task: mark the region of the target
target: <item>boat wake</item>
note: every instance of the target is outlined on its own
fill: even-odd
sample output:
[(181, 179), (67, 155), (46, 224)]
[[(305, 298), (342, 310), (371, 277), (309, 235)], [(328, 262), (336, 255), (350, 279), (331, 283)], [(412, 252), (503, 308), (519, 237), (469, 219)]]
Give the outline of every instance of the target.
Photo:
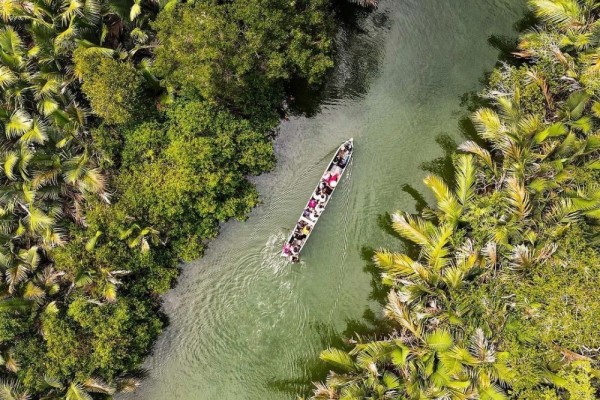
[(271, 269), (277, 277), (289, 269), (289, 261), (285, 258), (281, 257), (281, 246), (286, 238), (286, 233), (282, 231), (269, 235), (267, 241), (261, 249), (260, 252), (260, 263), (261, 269)]

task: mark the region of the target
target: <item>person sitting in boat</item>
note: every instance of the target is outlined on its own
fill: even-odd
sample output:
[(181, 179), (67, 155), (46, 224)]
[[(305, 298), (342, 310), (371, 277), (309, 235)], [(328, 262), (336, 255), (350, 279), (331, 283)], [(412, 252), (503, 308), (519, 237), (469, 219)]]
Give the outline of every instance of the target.
[(345, 157), (348, 152), (346, 148), (344, 147), (340, 149), (334, 158), (334, 164), (338, 163), (340, 161)]
[[(294, 239), (302, 241), (307, 236), (302, 234), (303, 228), (308, 225), (307, 224), (307, 223), (303, 221), (299, 221), (295, 228), (293, 232), (293, 239)], [(292, 242), (292, 246), (293, 244), (295, 242)]]
[(325, 208), (325, 206), (324, 201), (323, 203), (319, 203), (315, 208), (315, 212), (319, 214), (320, 215), (322, 214)]
[[(316, 191), (316, 196), (314, 197), (318, 202), (322, 202), (326, 201), (328, 195), (327, 195), (326, 191), (327, 185), (326, 186), (325, 182), (321, 182), (319, 186)], [(321, 186), (322, 183), (322, 188)]]
[(307, 208), (303, 211), (302, 217), (303, 215), (303, 217), (308, 219), (309, 215), (311, 214), (311, 210)]
[[(326, 184), (329, 188), (335, 187), (339, 178), (339, 174), (331, 171), (330, 171), (325, 174), (325, 175), (323, 179)], [(332, 167), (335, 168), (335, 167), (336, 166)]]
[(291, 248), (291, 252), (292, 256), (296, 256), (299, 252), (300, 250), (300, 246), (298, 245), (296, 245)]
[(350, 150), (349, 152), (348, 150), (344, 155), (336, 164), (338, 166), (343, 169), (344, 168), (345, 168), (350, 158), (351, 154)]
[[(301, 236), (304, 229), (307, 225), (307, 223), (303, 221), (299, 221), (299, 222), (296, 226), (295, 230), (294, 231), (294, 237), (297, 238), (300, 236)], [(303, 240), (305, 238), (301, 237), (300, 238), (300, 240)]]
[(316, 222), (318, 219), (320, 215), (321, 214), (317, 212), (316, 209), (309, 215), (308, 219), (314, 222)]
[(308, 207), (310, 209), (314, 209), (317, 205), (318, 204), (318, 200), (313, 197), (309, 200)]
[(307, 235), (309, 234), (311, 230), (310, 226), (306, 225), (306, 227), (305, 225), (301, 232), (302, 234)]
[(287, 256), (289, 256), (291, 255), (292, 247), (290, 243), (288, 242), (286, 242), (283, 247), (283, 254)]
[(319, 192), (317, 196), (317, 200), (319, 204), (323, 203), (327, 201), (327, 197), (328, 197), (324, 190), (320, 192)]

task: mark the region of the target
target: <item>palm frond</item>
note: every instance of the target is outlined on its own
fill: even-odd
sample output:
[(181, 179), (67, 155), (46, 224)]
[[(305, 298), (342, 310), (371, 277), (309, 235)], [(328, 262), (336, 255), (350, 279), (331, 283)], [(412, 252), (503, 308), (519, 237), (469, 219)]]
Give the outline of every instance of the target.
[(44, 299), (46, 295), (45, 291), (41, 288), (37, 286), (32, 282), (28, 282), (25, 286), (23, 293), (23, 298), (37, 302), (39, 302)]
[(113, 395), (116, 391), (116, 388), (113, 386), (108, 384), (102, 380), (98, 378), (89, 378), (83, 383), (83, 387), (89, 392), (100, 393), (109, 395)]
[(568, 133), (568, 129), (565, 124), (561, 122), (557, 122), (549, 126), (545, 129), (537, 133), (534, 137), (534, 142), (538, 144), (542, 143), (542, 142), (548, 138), (551, 138), (563, 136)]
[(555, 26), (564, 30), (573, 29), (581, 29), (584, 25), (584, 16), (577, 0), (529, 0), (529, 5), (534, 11), (535, 15), (543, 20), (547, 23)]
[(430, 244), (427, 222), (418, 217), (413, 217), (407, 214), (397, 213), (392, 216), (392, 227), (399, 235), (405, 238), (423, 246), (426, 246)]
[(92, 396), (87, 392), (81, 384), (77, 383), (71, 383), (66, 393), (65, 400), (93, 400)]
[(8, 68), (9, 67), (4, 66), (0, 66), (0, 89), (4, 89), (13, 84), (17, 81), (17, 78), (13, 71)]
[(5, 126), (5, 133), (8, 138), (12, 138), (17, 137), (22, 135), (26, 132), (31, 129), (33, 122), (32, 118), (25, 110), (18, 109), (13, 112)]
[(437, 227), (436, 227), (431, 235), (430, 245), (423, 248), (422, 251), (430, 266), (436, 271), (442, 270), (446, 265), (448, 261), (447, 257), (448, 253), (448, 249), (447, 246), (454, 231), (454, 224), (445, 223)]
[(502, 389), (496, 385), (490, 385), (486, 387), (482, 387), (478, 388), (479, 396), (480, 400), (508, 400), (508, 397), (504, 393)]
[(462, 212), (462, 208), (455, 196), (451, 191), (446, 183), (440, 177), (433, 175), (428, 175), (424, 180), (425, 185), (433, 191), (438, 203), (438, 207), (444, 214), (441, 218), (448, 221), (455, 224), (458, 220)]
[(20, 382), (16, 380), (0, 380), (0, 400), (29, 400), (30, 397), (27, 392), (22, 386)]
[(355, 364), (351, 356), (347, 353), (341, 350), (334, 348), (330, 348), (321, 352), (319, 358), (324, 361), (337, 368), (344, 371), (351, 371), (356, 368)]
[(31, 232), (40, 232), (45, 230), (51, 226), (55, 223), (54, 219), (46, 214), (41, 210), (36, 208), (30, 207), (28, 215), (24, 219), (24, 221), (28, 227)]
[(48, 138), (46, 131), (47, 127), (46, 122), (35, 117), (32, 120), (30, 129), (23, 134), (20, 138), (20, 142), (27, 144), (34, 143), (43, 144)]
[(526, 270), (532, 267), (534, 263), (535, 259), (533, 251), (525, 245), (521, 245), (515, 246), (512, 254), (511, 261), (511, 269), (516, 270)]
[(529, 196), (524, 186), (519, 181), (516, 177), (512, 176), (506, 180), (507, 186), (506, 190), (508, 195), (508, 200), (511, 206), (512, 213), (518, 218), (522, 219), (529, 215), (532, 209)]
[(443, 329), (439, 329), (433, 332), (432, 332), (426, 336), (425, 341), (428, 347), (438, 352), (444, 352), (448, 350), (454, 346), (454, 340), (452, 336), (449, 331)]
[(459, 155), (457, 160), (456, 167), (457, 196), (461, 204), (464, 206), (471, 200), (475, 192), (475, 180), (476, 182), (475, 167), (473, 157), (469, 155)]
[(9, 152), (4, 155), (3, 169), (6, 176), (8, 178), (11, 180), (15, 180), (16, 178), (14, 173), (14, 169), (17, 164), (18, 164), (19, 160), (19, 155), (14, 152)]
[(411, 315), (407, 306), (402, 301), (399, 295), (395, 290), (391, 290), (388, 295), (388, 303), (385, 309), (385, 313), (387, 317), (396, 321), (404, 328), (412, 333), (415, 337), (419, 338), (421, 337), (423, 328), (419, 322), (414, 319)]
[(492, 170), (494, 169), (494, 167), (491, 155), (489, 151), (483, 148), (473, 141), (467, 141), (458, 146), (459, 150), (476, 155), (484, 162), (484, 164)]
[(482, 108), (471, 117), (478, 134), (484, 139), (494, 142), (498, 140), (505, 131), (505, 128), (502, 123), (498, 114), (494, 110), (487, 108)]

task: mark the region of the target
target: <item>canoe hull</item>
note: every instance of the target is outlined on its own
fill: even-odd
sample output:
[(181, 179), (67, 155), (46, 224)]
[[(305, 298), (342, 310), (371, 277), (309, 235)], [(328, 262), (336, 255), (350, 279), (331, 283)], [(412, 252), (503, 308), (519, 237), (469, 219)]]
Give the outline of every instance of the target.
[[(305, 207), (296, 225), (284, 243), (281, 255), (293, 261), (298, 261), (299, 256), (319, 219), (322, 215), (344, 173), (348, 169), (354, 150), (353, 139), (351, 138), (340, 145), (334, 156), (329, 163), (326, 169)], [(318, 214), (315, 207), (310, 207), (316, 203), (321, 210)], [(330, 192), (323, 201), (321, 196), (330, 190)], [(338, 175), (335, 186), (333, 183), (334, 175)], [(300, 228), (308, 225), (309, 229), (304, 228)]]

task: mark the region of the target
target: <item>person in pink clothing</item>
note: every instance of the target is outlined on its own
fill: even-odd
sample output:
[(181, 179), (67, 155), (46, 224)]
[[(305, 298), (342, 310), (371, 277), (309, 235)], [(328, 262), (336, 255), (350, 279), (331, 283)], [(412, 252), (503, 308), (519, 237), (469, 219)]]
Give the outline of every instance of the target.
[(308, 204), (308, 206), (310, 209), (314, 209), (317, 205), (317, 200), (316, 200), (313, 198), (312, 197)]
[(283, 252), (286, 256), (290, 256), (292, 252), (292, 248), (291, 244), (286, 242), (283, 247)]
[(326, 182), (331, 187), (335, 187), (339, 178), (339, 175), (335, 174), (330, 174), (330, 175)]

